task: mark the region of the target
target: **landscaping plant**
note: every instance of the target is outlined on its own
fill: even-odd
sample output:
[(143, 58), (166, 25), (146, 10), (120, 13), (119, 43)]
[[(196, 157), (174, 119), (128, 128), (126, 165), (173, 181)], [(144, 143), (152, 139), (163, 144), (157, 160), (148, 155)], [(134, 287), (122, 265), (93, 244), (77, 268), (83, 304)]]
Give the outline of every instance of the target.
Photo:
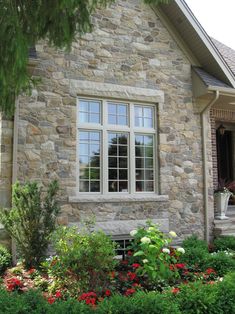
[(132, 230), (130, 234), (133, 238), (133, 241), (131, 243), (130, 250), (133, 251), (133, 261), (137, 260), (141, 266), (137, 271), (143, 276), (147, 276), (149, 281), (153, 282), (160, 279), (164, 279), (173, 277), (178, 275), (177, 271), (172, 271), (170, 265), (176, 263), (179, 256), (185, 253), (184, 248), (179, 248), (175, 250), (173, 255), (168, 247), (172, 240), (172, 238), (177, 236), (175, 232), (172, 231), (167, 235), (160, 231), (157, 225), (153, 224), (151, 221), (147, 221), (147, 227), (141, 227), (136, 230)]
[(12, 198), (12, 209), (0, 209), (0, 220), (4, 227), (13, 239), (15, 239), (20, 256), (24, 259), (25, 266), (28, 268), (33, 267), (38, 267), (43, 259), (45, 255), (49, 242), (49, 237), (51, 233), (55, 228), (56, 217), (59, 212), (59, 208), (55, 198), (58, 190), (58, 185), (57, 181), (53, 181), (49, 186), (45, 196), (43, 197), (43, 192), (36, 182), (30, 182), (21, 185), (19, 182), (15, 183), (13, 187)]
[(7, 249), (2, 245), (0, 245), (0, 276), (7, 268), (8, 267), (9, 267), (11, 263), (11, 255)]
[(115, 262), (114, 258), (115, 254), (115, 245), (111, 239), (101, 231), (95, 232), (90, 232), (86, 230), (79, 232), (76, 227), (59, 227), (52, 236), (52, 242), (57, 255), (43, 264), (47, 270), (49, 275), (55, 279), (55, 289), (59, 287), (72, 289), (73, 286), (75, 291), (95, 291), (105, 289), (108, 282), (108, 273), (114, 270)]

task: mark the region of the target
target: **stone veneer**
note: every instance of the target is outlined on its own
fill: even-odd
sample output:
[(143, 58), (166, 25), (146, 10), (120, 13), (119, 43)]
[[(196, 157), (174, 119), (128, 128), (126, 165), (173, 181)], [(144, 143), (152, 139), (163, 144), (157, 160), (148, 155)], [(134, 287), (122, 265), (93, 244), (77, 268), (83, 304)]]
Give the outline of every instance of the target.
[[(13, 121), (8, 119), (4, 119), (3, 115), (0, 112), (0, 207), (9, 207), (11, 203), (11, 195), (12, 173), (12, 153), (13, 125)], [(10, 247), (10, 242), (8, 237), (6, 233), (3, 229), (0, 223), (0, 242), (6, 244)]]
[[(33, 91), (32, 97), (20, 97), (17, 161), (18, 165), (17, 176), (19, 180), (24, 181), (28, 179), (40, 181), (46, 186), (53, 177), (60, 181), (60, 199), (62, 206), (62, 223), (73, 223), (95, 214), (97, 222), (118, 220), (169, 219), (170, 228), (174, 230), (183, 238), (193, 233), (203, 236), (204, 228), (201, 131), (200, 117), (192, 101), (191, 64), (150, 7), (137, 0), (121, 0), (104, 10), (98, 10), (93, 16), (94, 31), (73, 44), (70, 54), (54, 50), (44, 43), (37, 44), (39, 63), (34, 72), (34, 76), (40, 76), (42, 80), (37, 89)], [(159, 193), (168, 197), (160, 201), (130, 201), (116, 202), (77, 202), (71, 198), (76, 190), (76, 98), (78, 94), (95, 95), (102, 97), (114, 97), (126, 99), (153, 101), (157, 104), (158, 116), (159, 160)]]

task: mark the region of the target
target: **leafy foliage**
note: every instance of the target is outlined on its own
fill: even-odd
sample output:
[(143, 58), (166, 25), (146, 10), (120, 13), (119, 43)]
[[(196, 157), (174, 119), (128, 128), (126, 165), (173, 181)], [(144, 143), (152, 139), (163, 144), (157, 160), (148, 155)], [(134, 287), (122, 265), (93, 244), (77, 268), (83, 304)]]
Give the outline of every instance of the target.
[(233, 236), (221, 236), (215, 239), (213, 245), (214, 243), (214, 249), (217, 251), (230, 249), (235, 251), (235, 237)]
[(87, 231), (78, 232), (77, 228), (61, 227), (56, 230), (51, 239), (57, 255), (50, 261), (42, 264), (46, 267), (50, 276), (56, 279), (54, 284), (61, 287), (72, 287), (73, 284), (75, 290), (82, 289), (84, 291), (89, 290), (93, 291), (101, 289), (107, 284), (108, 277), (108, 273), (114, 270), (115, 263), (114, 259), (115, 249), (114, 251), (115, 246), (109, 237), (102, 232), (88, 232)]
[(0, 274), (2, 274), (6, 269), (6, 268), (10, 266), (11, 262), (11, 255), (8, 251), (4, 246), (0, 245)]
[[(0, 0), (0, 101), (0, 110), (11, 116), (14, 112), (15, 100), (18, 95), (23, 92), (29, 91), (33, 81), (27, 71), (28, 55), (29, 48), (33, 46), (40, 40), (47, 39), (50, 45), (60, 48), (70, 48), (72, 43), (75, 39), (76, 35), (81, 35), (92, 30), (91, 15), (97, 7), (105, 6), (115, 0), (56, 0), (58, 1), (48, 0), (22, 1), (14, 0), (8, 1)], [(145, 3), (157, 5), (161, 3), (167, 3), (167, 0), (144, 0)]]
[(45, 254), (49, 241), (49, 236), (55, 228), (55, 220), (59, 210), (55, 197), (58, 190), (58, 185), (57, 181), (53, 181), (49, 186), (45, 198), (42, 197), (42, 191), (36, 182), (29, 182), (23, 185), (17, 182), (13, 187), (12, 202), (12, 207), (10, 210), (6, 209), (0, 209), (0, 220), (9, 234), (16, 240), (17, 246), (18, 249), (25, 262), (26, 267), (38, 266)]

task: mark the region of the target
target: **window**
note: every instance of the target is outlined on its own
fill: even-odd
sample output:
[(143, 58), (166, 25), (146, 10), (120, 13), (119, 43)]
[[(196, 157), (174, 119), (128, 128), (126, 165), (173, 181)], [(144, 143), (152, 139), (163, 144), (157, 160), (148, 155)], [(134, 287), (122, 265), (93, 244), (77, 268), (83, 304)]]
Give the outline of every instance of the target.
[(152, 105), (144, 105), (138, 103), (88, 99), (78, 99), (78, 178), (78, 189), (80, 193), (88, 193), (107, 194), (116, 193), (131, 194), (144, 192), (145, 193), (156, 193), (156, 187), (156, 107)]

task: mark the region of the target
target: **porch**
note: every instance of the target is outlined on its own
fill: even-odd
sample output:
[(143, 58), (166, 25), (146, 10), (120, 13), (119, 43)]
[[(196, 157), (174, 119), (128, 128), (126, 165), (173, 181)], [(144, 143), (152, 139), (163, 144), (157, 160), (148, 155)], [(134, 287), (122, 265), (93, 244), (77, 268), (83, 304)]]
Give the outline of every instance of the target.
[(214, 234), (215, 236), (226, 235), (231, 235), (235, 236), (235, 205), (229, 205), (228, 208), (226, 216), (229, 218), (225, 220), (221, 220), (215, 219), (214, 222)]

